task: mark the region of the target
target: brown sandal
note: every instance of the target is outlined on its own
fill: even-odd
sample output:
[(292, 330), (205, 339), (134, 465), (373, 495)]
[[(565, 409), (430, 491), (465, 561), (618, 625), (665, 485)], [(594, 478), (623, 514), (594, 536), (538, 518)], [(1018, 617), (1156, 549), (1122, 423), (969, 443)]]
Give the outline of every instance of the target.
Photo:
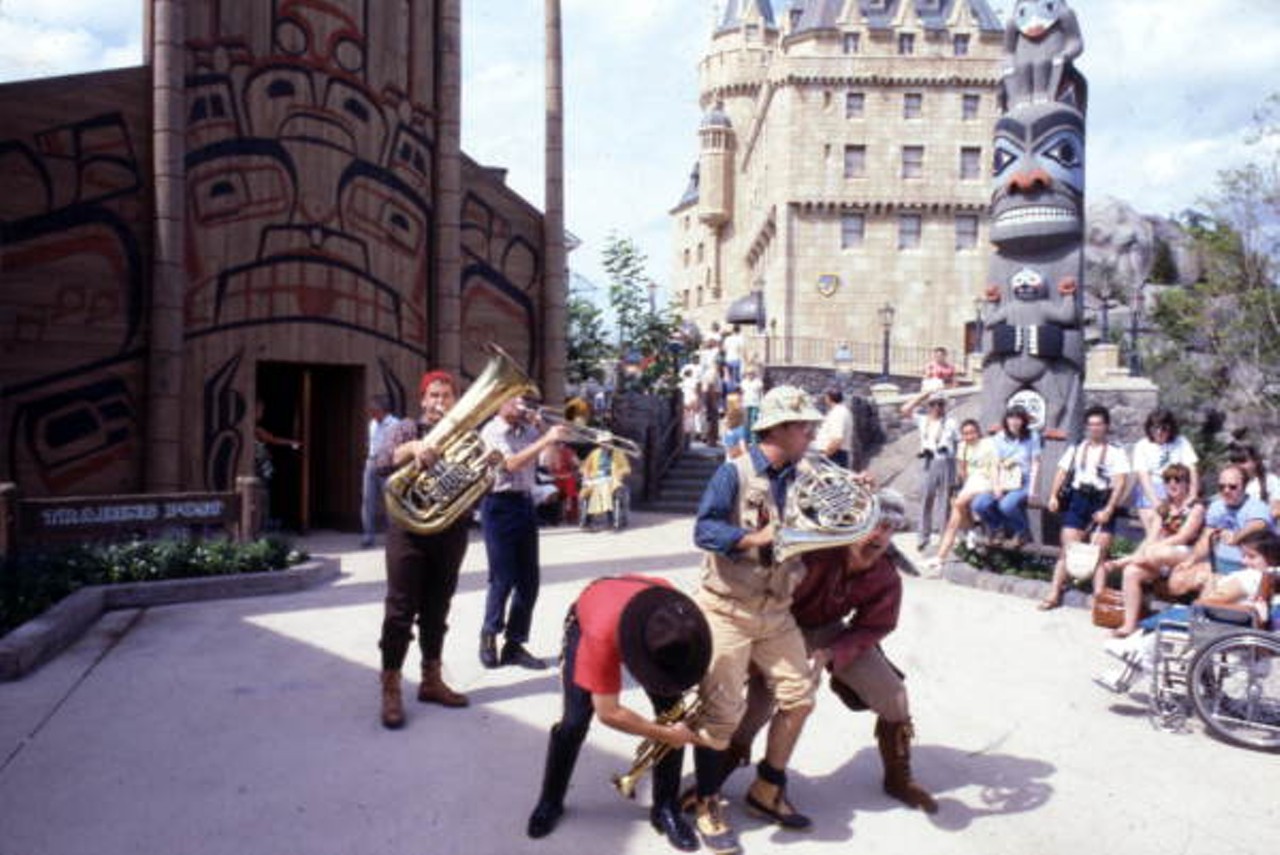
[(1062, 604), (1060, 596), (1056, 598), (1052, 597), (1047, 597), (1041, 600), (1037, 605), (1037, 609), (1041, 611), (1049, 611), (1059, 608)]

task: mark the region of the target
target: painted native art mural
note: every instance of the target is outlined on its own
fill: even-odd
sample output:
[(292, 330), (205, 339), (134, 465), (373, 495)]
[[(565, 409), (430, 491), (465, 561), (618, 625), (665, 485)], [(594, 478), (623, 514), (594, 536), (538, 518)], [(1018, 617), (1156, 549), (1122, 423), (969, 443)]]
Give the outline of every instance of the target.
[(136, 111), (130, 114), (110, 106), (146, 92), (131, 72), (111, 72), (94, 88), (98, 109), (76, 120), (51, 125), (33, 124), (25, 128), (19, 109), (6, 110), (8, 138), (0, 137), (0, 169), (6, 191), (0, 195), (0, 256), (3, 287), (0, 293), (0, 354), (0, 410), (8, 439), (5, 468), (32, 495), (66, 492), (121, 492), (139, 488), (141, 474), (137, 459), (145, 385), (146, 242), (147, 196), (144, 186), (148, 149), (145, 128)]
[(1009, 63), (1003, 75), (1001, 99), (1005, 112), (995, 125), (991, 225), (991, 239), (996, 249), (991, 262), (984, 323), (983, 422), (998, 425), (1006, 408), (1015, 403), (1024, 405), (1051, 439), (1077, 438), (1082, 417), (1084, 357), (1083, 318), (1083, 269), (1086, 82), (1072, 64), (1083, 48), (1075, 16), (1062, 0), (1019, 0), (1009, 23), (1006, 39)]

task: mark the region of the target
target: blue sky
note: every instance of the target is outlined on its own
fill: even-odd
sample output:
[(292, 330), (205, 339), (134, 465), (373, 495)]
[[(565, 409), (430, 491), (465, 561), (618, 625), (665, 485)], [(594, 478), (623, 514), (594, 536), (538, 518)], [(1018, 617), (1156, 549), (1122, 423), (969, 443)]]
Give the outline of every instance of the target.
[[(1080, 63), (1091, 85), (1088, 148), (1088, 191), (1091, 197), (1118, 196), (1151, 213), (1172, 213), (1192, 205), (1211, 188), (1215, 172), (1247, 157), (1244, 135), (1254, 110), (1270, 92), (1280, 90), (1280, 3), (1275, 0), (1206, 0), (1177, 4), (1164, 0), (1072, 0), (1085, 34), (1086, 49)], [(666, 212), (681, 194), (697, 150), (697, 62), (708, 41), (715, 3), (705, 0), (562, 0), (565, 37), (567, 226), (585, 242), (569, 259), (575, 271), (601, 284), (600, 249), (610, 231), (634, 238), (650, 259), (650, 273), (662, 284), (667, 279), (670, 257)], [(543, 0), (464, 0), (463, 148), (479, 162), (506, 167), (510, 185), (536, 205), (542, 205)], [(141, 58), (142, 0), (0, 0), (0, 82), (134, 64)]]

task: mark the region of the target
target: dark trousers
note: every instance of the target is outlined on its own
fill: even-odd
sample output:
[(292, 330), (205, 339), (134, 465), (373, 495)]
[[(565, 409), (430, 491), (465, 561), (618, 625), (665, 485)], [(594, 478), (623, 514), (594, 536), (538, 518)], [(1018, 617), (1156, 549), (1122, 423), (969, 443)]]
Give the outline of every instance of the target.
[[(580, 636), (578, 625), (572, 611), (566, 621), (562, 657), (563, 713), (548, 746), (548, 768), (555, 768), (565, 762), (569, 766), (564, 781), (566, 787), (578, 751), (588, 732), (594, 713), (591, 693), (573, 683), (572, 679)], [(653, 768), (652, 803), (654, 807), (666, 804), (675, 805), (677, 801), (683, 757), (683, 749), (673, 749)], [(662, 696), (646, 692), (652, 704), (655, 716), (679, 702), (679, 697)]]
[(457, 586), (460, 568), (467, 546), (467, 524), (464, 520), (436, 535), (418, 535), (406, 531), (398, 525), (389, 526), (386, 538), (387, 591), (380, 644), (383, 670), (401, 670), (413, 635), (412, 628), (416, 617), (419, 629), (419, 643), (424, 661), (440, 660), (451, 602)]
[(539, 564), (537, 518), (532, 499), (525, 493), (492, 493), (482, 501), (481, 514), (489, 571), (483, 631), (495, 635), (504, 631), (508, 642), (523, 644), (528, 640), (532, 616), (539, 589)]

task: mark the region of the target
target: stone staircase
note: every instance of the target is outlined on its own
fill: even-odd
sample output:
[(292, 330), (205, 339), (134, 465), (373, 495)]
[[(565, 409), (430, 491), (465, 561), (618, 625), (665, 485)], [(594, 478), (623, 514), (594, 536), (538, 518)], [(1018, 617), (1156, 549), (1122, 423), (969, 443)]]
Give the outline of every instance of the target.
[(643, 505), (644, 509), (658, 512), (694, 515), (706, 486), (715, 471), (724, 460), (723, 449), (708, 447), (699, 443), (693, 443), (675, 461), (660, 482), (656, 497)]

